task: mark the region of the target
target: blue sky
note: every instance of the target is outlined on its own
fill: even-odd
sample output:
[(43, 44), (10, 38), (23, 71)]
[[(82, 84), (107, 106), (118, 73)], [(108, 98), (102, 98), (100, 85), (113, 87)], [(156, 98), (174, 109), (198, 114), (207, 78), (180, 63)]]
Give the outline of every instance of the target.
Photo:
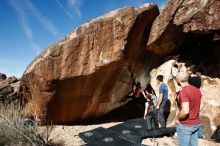
[(92, 19), (102, 15), (108, 12), (122, 7), (129, 6), (138, 6), (151, 2), (156, 3), (159, 7), (165, 4), (166, 0), (1, 0), (0, 7), (0, 73), (4, 73), (8, 75), (14, 75), (20, 77), (29, 63), (42, 51), (47, 47), (52, 44), (60, 40), (79, 26), (84, 23)]

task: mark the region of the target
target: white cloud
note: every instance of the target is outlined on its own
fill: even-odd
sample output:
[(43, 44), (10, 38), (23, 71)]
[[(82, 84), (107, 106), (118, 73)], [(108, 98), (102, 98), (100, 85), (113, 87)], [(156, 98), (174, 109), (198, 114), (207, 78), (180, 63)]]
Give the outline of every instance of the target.
[(76, 14), (76, 16), (77, 16), (82, 20), (86, 22), (88, 21), (86, 20), (83, 18), (82, 17), (82, 16), (80, 8), (82, 4), (82, 1), (84, 0), (66, 0), (66, 4), (65, 8), (59, 0), (56, 0), (57, 5), (61, 8), (64, 12), (65, 13), (72, 19), (74, 18), (74, 14)]
[(39, 22), (43, 27), (55, 36), (59, 33), (58, 32), (54, 25), (50, 20), (43, 16), (41, 12), (32, 4), (30, 0), (26, 0), (25, 2), (24, 0), (24, 3), (26, 7), (28, 12), (32, 14)]
[(59, 0), (56, 0), (56, 2), (61, 9), (72, 19), (73, 19), (73, 15), (67, 10), (66, 10), (60, 2)]
[(39, 10), (32, 4), (30, 0), (22, 1), (24, 0), (10, 0), (9, 3), (15, 11), (17, 15), (19, 21), (22, 29), (29, 40), (30, 45), (34, 51), (35, 50), (38, 53), (40, 53), (40, 49), (37, 44), (36, 44), (34, 40), (33, 33), (31, 26), (29, 23), (29, 19), (30, 15), (34, 16), (34, 18), (36, 18), (42, 26), (52, 34), (55, 36), (59, 33), (58, 32), (52, 22), (43, 16)]
[(25, 17), (26, 16), (21, 15), (20, 20), (21, 25), (27, 37), (31, 40), (33, 40), (33, 37), (32, 30), (27, 21)]
[[(15, 11), (19, 20), (21, 27), (27, 37), (28, 38), (31, 46), (34, 46), (32, 45), (31, 44), (36, 44), (33, 41), (33, 33), (31, 28), (28, 22), (28, 18), (26, 17), (28, 17), (27, 13), (26, 13), (24, 8), (18, 1), (14, 0), (10, 0), (10, 2), (9, 0), (10, 4)], [(31, 49), (35, 50), (37, 49), (33, 48)]]
[(39, 46), (32, 40), (31, 39), (30, 44), (33, 50), (34, 49), (37, 53), (38, 54), (39, 54), (41, 50)]
[(33, 39), (32, 30), (28, 23), (27, 18), (26, 12), (25, 11), (21, 4), (20, 5), (17, 1), (13, 0), (11, 0), (9, 1), (12, 7), (16, 12), (18, 16), (20, 23), (21, 26), (23, 30), (27, 37), (31, 40)]
[(74, 10), (79, 17), (81, 18), (81, 13), (80, 9), (81, 3), (82, 0), (67, 0), (67, 6), (70, 10)]

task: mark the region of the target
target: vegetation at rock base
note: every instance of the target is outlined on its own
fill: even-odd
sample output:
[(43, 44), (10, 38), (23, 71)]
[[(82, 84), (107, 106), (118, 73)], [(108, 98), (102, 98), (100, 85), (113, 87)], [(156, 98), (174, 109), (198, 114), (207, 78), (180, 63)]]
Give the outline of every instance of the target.
[(55, 145), (50, 140), (50, 134), (52, 130), (52, 126), (46, 126), (44, 130), (40, 132), (39, 131), (36, 124), (35, 125), (34, 121), (28, 124), (23, 117), (20, 111), (20, 107), (19, 105), (15, 103), (5, 104), (0, 103), (0, 144), (1, 146), (8, 145), (25, 145), (42, 146)]

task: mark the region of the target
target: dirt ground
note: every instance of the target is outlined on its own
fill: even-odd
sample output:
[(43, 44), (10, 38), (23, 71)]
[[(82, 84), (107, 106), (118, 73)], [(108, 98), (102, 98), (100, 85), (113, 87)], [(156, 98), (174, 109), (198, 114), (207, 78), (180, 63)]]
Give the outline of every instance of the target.
[[(50, 140), (51, 138), (52, 142), (59, 143), (66, 146), (79, 146), (85, 144), (85, 142), (77, 135), (81, 132), (89, 131), (98, 127), (101, 127), (108, 128), (121, 123), (122, 122), (111, 122), (109, 123), (98, 124), (90, 125), (85, 125), (67, 126), (54, 126), (50, 135)], [(172, 137), (165, 137), (167, 136), (160, 138), (147, 138), (142, 140), (142, 145), (145, 146), (177, 146), (177, 141), (176, 134)], [(220, 143), (215, 143), (207, 140), (199, 139), (199, 146), (220, 146)], [(41, 131), (44, 128), (45, 130), (45, 127), (41, 127), (40, 126)]]

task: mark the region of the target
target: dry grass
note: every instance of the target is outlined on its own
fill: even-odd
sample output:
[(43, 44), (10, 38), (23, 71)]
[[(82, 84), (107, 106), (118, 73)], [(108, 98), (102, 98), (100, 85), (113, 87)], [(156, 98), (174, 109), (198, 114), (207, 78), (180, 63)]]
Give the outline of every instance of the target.
[(0, 104), (0, 145), (26, 145), (41, 146), (56, 145), (50, 143), (49, 137), (52, 130), (52, 126), (46, 126), (45, 130), (43, 130), (40, 134), (37, 129), (37, 125), (28, 125), (24, 122), (24, 118), (23, 118), (18, 105), (14, 103), (13, 103), (5, 105), (6, 104)]

